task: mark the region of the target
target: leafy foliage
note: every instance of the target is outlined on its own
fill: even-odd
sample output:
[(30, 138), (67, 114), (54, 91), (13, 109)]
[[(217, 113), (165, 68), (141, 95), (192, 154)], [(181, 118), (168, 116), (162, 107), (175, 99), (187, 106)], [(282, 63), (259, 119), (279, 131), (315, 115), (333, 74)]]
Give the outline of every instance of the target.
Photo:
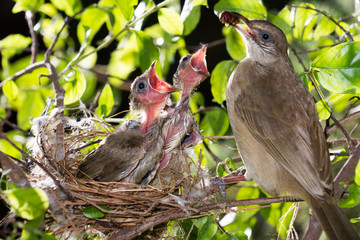
[[(60, 87), (65, 90), (64, 102), (65, 108), (94, 105), (94, 113), (104, 118), (116, 112), (122, 95), (128, 90), (128, 80), (147, 69), (153, 60), (158, 60), (157, 71), (159, 76), (169, 81), (170, 69), (175, 64), (175, 59), (188, 53), (188, 37), (197, 30), (202, 10), (214, 11), (216, 17), (224, 10), (238, 12), (249, 18), (269, 19), (285, 33), (290, 47), (289, 55), (302, 80), (314, 96), (320, 120), (328, 120), (332, 116), (344, 118), (359, 105), (358, 101), (350, 101), (359, 95), (360, 82), (360, 29), (357, 23), (341, 21), (325, 11), (318, 10), (319, 6), (303, 3), (298, 6), (286, 7), (277, 13), (269, 13), (261, 0), (219, 0), (211, 10), (207, 0), (163, 1), (158, 4), (151, 0), (101, 0), (96, 4), (87, 6), (80, 0), (52, 0), (48, 2), (41, 0), (17, 0), (11, 12), (37, 15), (32, 31), (44, 45), (33, 61), (27, 49), (37, 41), (31, 37), (15, 33), (0, 40), (1, 62), (1, 82), (2, 94), (0, 104), (1, 128), (8, 117), (8, 108), (14, 112), (18, 129), (6, 131), (6, 135), (14, 144), (0, 138), (0, 150), (19, 160), (23, 153), (18, 149), (27, 149), (26, 133), (31, 127), (30, 119), (40, 116), (46, 105), (47, 97), (54, 98), (57, 93), (50, 76), (52, 70), (58, 74)], [(249, 234), (260, 239), (267, 235), (255, 231), (264, 225), (273, 233), (285, 238), (293, 217), (296, 212), (293, 203), (273, 203), (270, 208), (257, 205), (233, 209), (237, 214), (221, 214), (169, 223), (168, 234), (184, 235), (191, 239), (248, 239)], [(246, 50), (239, 34), (232, 28), (214, 29), (224, 35), (226, 49), (231, 59), (218, 59), (211, 70), (210, 87), (214, 106), (207, 107), (204, 95), (201, 91), (192, 96), (190, 106), (204, 136), (216, 136), (231, 135), (229, 120), (224, 106), (228, 79), (239, 62), (246, 57)], [(22, 219), (18, 223), (22, 231), (22, 239), (54, 239), (51, 235), (40, 230), (49, 204), (46, 193), (39, 189), (13, 187), (4, 176), (5, 183), (0, 192), (11, 209)], [(211, 170), (212, 175), (224, 176), (242, 165), (233, 159), (238, 153), (204, 139), (204, 143), (195, 149), (196, 154), (203, 153), (203, 165)], [(267, 197), (253, 182), (243, 184), (240, 189), (233, 187), (227, 190), (227, 199), (235, 200)], [(360, 204), (360, 164), (348, 179), (355, 177), (355, 183), (349, 181), (349, 197), (341, 202), (341, 207), (350, 209)], [(83, 208), (84, 215), (91, 219), (104, 217), (106, 213), (94, 207)], [(345, 128), (353, 139), (359, 137), (357, 123), (350, 123)], [(99, 56), (106, 48), (109, 52), (107, 68), (103, 70)], [(213, 142), (235, 147), (234, 140), (213, 140)], [(333, 157), (335, 167), (347, 157), (341, 156)], [(344, 137), (337, 131), (328, 140)], [(342, 146), (342, 153), (351, 153), (347, 146)], [(102, 92), (99, 97), (95, 99), (96, 91)], [(53, 65), (54, 69), (49, 68), (45, 61)], [(50, 57), (43, 53), (50, 49)], [(106, 206), (99, 206), (107, 211)], [(339, 152), (337, 148), (330, 151)]]

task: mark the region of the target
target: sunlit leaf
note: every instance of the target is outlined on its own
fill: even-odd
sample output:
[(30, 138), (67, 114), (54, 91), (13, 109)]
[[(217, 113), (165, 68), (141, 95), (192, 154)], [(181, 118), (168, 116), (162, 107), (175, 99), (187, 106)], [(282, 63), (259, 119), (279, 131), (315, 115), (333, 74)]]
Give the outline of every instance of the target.
[(82, 96), (85, 90), (86, 86), (86, 80), (84, 75), (80, 72), (76, 71), (77, 72), (71, 72), (71, 74), (67, 80), (63, 83), (63, 87), (65, 91), (65, 95), (64, 104), (67, 105), (77, 102)]
[(360, 164), (359, 161), (355, 169), (355, 179), (354, 179), (356, 184), (359, 186), (360, 186)]
[(194, 8), (193, 3), (195, 3), (191, 0), (186, 0), (183, 6), (180, 17), (181, 20), (184, 24), (184, 30), (183, 35), (187, 35), (191, 33), (196, 27), (198, 23), (200, 20), (200, 10), (201, 10), (200, 6), (195, 6)]
[(222, 104), (225, 100), (226, 102), (226, 90), (228, 81), (231, 74), (237, 65), (236, 62), (229, 60), (225, 60), (227, 61), (222, 61), (216, 65), (211, 75), (210, 81), (211, 85), (211, 91), (213, 95), (214, 99), (214, 101), (220, 104)]
[(214, 7), (215, 14), (218, 15), (223, 11), (236, 12), (237, 12), (243, 15), (248, 18), (255, 18), (264, 19), (267, 15), (267, 11), (261, 0), (249, 0), (245, 1), (233, 0), (220, 0)]
[(17, 188), (13, 189), (4, 191), (5, 195), (6, 195), (12, 209), (21, 217), (25, 219), (30, 220), (37, 218), (43, 215), (49, 206), (48, 198), (46, 194), (42, 189), (30, 188)]
[[(312, 10), (308, 9), (305, 8), (307, 6), (312, 8), (316, 8), (311, 4), (300, 4), (301, 7), (304, 7), (302, 8), (297, 8), (295, 14), (295, 23), (294, 21), (295, 26), (294, 33), (295, 37), (296, 37), (302, 40), (309, 40), (309, 35), (307, 31), (305, 30), (309, 29), (312, 30), (312, 28), (316, 22), (316, 12)], [(311, 39), (311, 35), (310, 33), (310, 37)]]
[(139, 0), (114, 0), (122, 13), (126, 20), (130, 21), (132, 19), (134, 12), (134, 6), (137, 5), (138, 1)]
[(225, 27), (223, 31), (224, 34), (226, 38), (225, 40), (226, 42), (226, 47), (227, 51), (232, 58), (232, 59), (237, 60), (242, 60), (246, 55), (246, 47), (243, 41), (241, 36), (234, 28), (230, 27)]
[(193, 0), (192, 6), (195, 7), (201, 5), (208, 7), (208, 1), (206, 0)]
[(100, 29), (103, 24), (105, 23), (108, 18), (108, 14), (104, 10), (97, 8), (92, 8), (87, 8), (81, 15), (80, 23), (78, 24), (77, 33), (79, 40), (80, 43), (84, 42), (87, 29), (91, 29), (91, 32), (89, 38), (89, 42), (91, 42), (93, 38)]
[(215, 107), (213, 110), (207, 111), (206, 111), (205, 115), (200, 124), (200, 130), (203, 130), (202, 135), (207, 136), (221, 136), (225, 134), (229, 127), (229, 119), (227, 114), (225, 110), (219, 107)]
[[(6, 132), (6, 136), (19, 148), (22, 149), (22, 146), (25, 144), (26, 140), (24, 133), (17, 130), (13, 130)], [(7, 141), (4, 139), (0, 139), (0, 148), (2, 152), (6, 153), (6, 154), (19, 159), (20, 157), (21, 159), (21, 153), (13, 146)]]
[(328, 105), (324, 100), (321, 100), (316, 103), (316, 107), (318, 114), (320, 120), (325, 120), (329, 118), (331, 114), (330, 107)]
[(197, 228), (200, 229), (204, 226), (203, 225), (207, 222), (208, 217), (206, 216), (200, 218), (194, 219), (192, 221)]
[[(143, 72), (149, 68), (151, 64), (154, 60), (159, 60), (159, 50), (155, 44), (154, 43), (152, 39), (149, 35), (142, 31), (135, 31), (137, 44), (138, 46), (139, 62), (141, 71)], [(157, 69), (161, 67), (159, 63), (158, 63), (156, 67)], [(160, 78), (161, 76), (160, 71), (157, 71), (157, 72)]]
[(353, 184), (348, 188), (349, 193), (348, 197), (345, 199), (344, 199), (339, 203), (340, 207), (345, 208), (352, 208), (360, 204), (360, 186), (356, 185), (358, 184)]
[[(110, 75), (118, 77), (122, 79), (126, 79), (129, 75), (135, 68), (135, 67), (139, 65), (139, 55), (137, 43), (137, 36), (134, 32), (129, 37), (125, 37), (120, 41), (118, 46), (118, 50), (113, 52), (111, 56), (110, 61), (108, 69)], [(122, 80), (115, 78), (110, 78), (110, 83), (116, 86), (122, 85)]]
[(112, 108), (114, 104), (114, 100), (113, 93), (109, 84), (106, 84), (103, 89), (98, 102), (98, 106), (95, 112), (98, 116), (108, 116), (111, 112)]
[(26, 37), (20, 34), (11, 34), (4, 38), (0, 41), (0, 47), (2, 55), (7, 58), (10, 58), (16, 54), (20, 52), (26, 48), (30, 45), (32, 41), (30, 37)]
[(26, 130), (30, 128), (31, 126), (30, 122), (31, 118), (34, 118), (39, 117), (46, 105), (45, 100), (41, 92), (39, 91), (33, 90), (29, 90), (27, 91), (22, 91), (20, 95), (19, 93), (18, 100), (18, 107), (17, 122), (19, 127)]
[[(91, 69), (95, 66), (97, 59), (97, 52), (95, 52), (88, 56), (84, 59), (79, 62), (78, 63), (79, 66), (86, 69)], [(83, 55), (85, 55), (89, 53), (94, 51), (96, 49), (92, 46), (87, 46), (84, 50), (82, 54)]]
[(360, 42), (350, 42), (337, 45), (318, 57), (312, 62), (311, 67), (314, 74), (317, 79), (323, 87), (330, 91), (340, 93), (356, 93), (360, 92)]
[(18, 12), (29, 10), (36, 11), (36, 9), (40, 7), (44, 2), (44, 0), (15, 0), (16, 3), (12, 10), (13, 13), (20, 13)]
[(19, 92), (19, 90), (16, 84), (13, 80), (8, 80), (4, 83), (3, 88), (2, 88), (5, 95), (9, 100), (14, 101), (17, 99)]
[(184, 26), (178, 13), (173, 10), (166, 8), (160, 8), (158, 12), (158, 20), (161, 27), (166, 31), (171, 34), (176, 35), (182, 35), (184, 28)]
[(319, 39), (320, 37), (327, 36), (333, 32), (334, 32), (335, 28), (336, 28), (336, 24), (328, 18), (324, 16), (323, 15), (319, 23), (316, 27), (314, 33), (314, 39)]
[(64, 11), (68, 16), (72, 16), (76, 13), (80, 11), (82, 8), (82, 2), (77, 0), (51, 0), (52, 4), (57, 8), (60, 10)]

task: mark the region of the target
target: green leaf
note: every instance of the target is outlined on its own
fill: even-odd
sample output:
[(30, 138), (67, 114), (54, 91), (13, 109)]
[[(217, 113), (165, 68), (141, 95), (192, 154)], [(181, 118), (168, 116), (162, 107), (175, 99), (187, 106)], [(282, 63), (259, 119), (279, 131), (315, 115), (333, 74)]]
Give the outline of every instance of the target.
[(230, 27), (225, 27), (223, 31), (226, 37), (225, 42), (226, 40), (226, 47), (227, 51), (232, 58), (232, 59), (237, 60), (241, 60), (246, 57), (246, 47), (243, 41), (241, 36), (234, 28)]
[(99, 98), (97, 110), (96, 108), (95, 113), (99, 116), (104, 116), (104, 117), (108, 116), (111, 112), (112, 108), (114, 104), (114, 100), (113, 93), (109, 84), (106, 84), (104, 87), (102, 92)]
[[(149, 68), (151, 64), (154, 60), (159, 60), (159, 50), (154, 43), (152, 39), (149, 35), (142, 31), (135, 31), (137, 44), (138, 46), (139, 62), (141, 71), (143, 72)], [(156, 69), (160, 69), (161, 67), (159, 63), (159, 61), (156, 67), (158, 68)], [(161, 74), (158, 74), (159, 76), (161, 78)], [(159, 73), (161, 72), (159, 71), (156, 72)]]
[(229, 60), (225, 61), (222, 61), (216, 65), (213, 71), (212, 71), (210, 80), (211, 86), (211, 91), (214, 98), (214, 101), (220, 104), (221, 105), (225, 100), (226, 102), (226, 90), (229, 77), (230, 78), (231, 74), (237, 65), (236, 62)]
[(204, 226), (203, 225), (207, 222), (208, 217), (206, 216), (200, 218), (194, 219), (192, 221), (197, 228), (200, 229)]
[[(26, 137), (25, 139), (24, 133), (17, 130), (13, 130), (6, 132), (7, 137), (20, 149), (22, 149), (26, 142)], [(4, 139), (0, 139), (0, 148), (2, 152), (13, 157), (20, 159), (22, 155), (21, 154), (18, 150), (7, 141)]]
[(39, 217), (43, 215), (48, 208), (49, 204), (48, 198), (46, 194), (42, 189), (30, 188), (17, 188), (13, 189), (4, 191), (5, 194), (10, 205), (12, 210), (13, 210), (21, 217), (28, 220), (32, 220)]
[(360, 217), (356, 218), (351, 218), (350, 221), (352, 223), (356, 223), (360, 222)]
[(41, 91), (29, 90), (27, 91), (22, 91), (18, 98), (18, 109), (17, 120), (19, 127), (25, 130), (29, 129), (31, 126), (30, 122), (31, 118), (34, 118), (39, 117), (46, 105), (45, 100), (43, 96)]
[(340, 93), (360, 93), (360, 42), (346, 42), (338, 45), (330, 49), (326, 52), (317, 57), (312, 63), (311, 67), (314, 74), (317, 79), (323, 87), (330, 91)]
[(192, 6), (195, 7), (201, 5), (208, 7), (208, 3), (207, 0), (193, 0)]
[(322, 17), (319, 23), (316, 27), (314, 33), (314, 39), (318, 39), (321, 37), (330, 35), (331, 33), (335, 31), (336, 25), (335, 23), (325, 16), (322, 16)]
[(109, 65), (109, 74), (121, 78), (109, 78), (111, 84), (117, 86), (121, 85), (123, 81), (119, 79), (123, 79), (126, 79), (139, 63), (139, 56), (137, 40), (137, 36), (136, 32), (132, 32), (129, 37), (124, 37), (119, 43), (118, 48), (119, 50), (112, 52)]
[(30, 45), (32, 41), (30, 37), (26, 37), (20, 34), (11, 34), (1, 40), (0, 43), (0, 47), (2, 55), (8, 59), (19, 53)]
[[(96, 49), (92, 46), (87, 46), (82, 52), (79, 56), (80, 58), (80, 55), (84, 55), (89, 54), (87, 53), (93, 52), (91, 55), (88, 56), (84, 59), (79, 62), (78, 61), (78, 65), (82, 68), (87, 69), (91, 69), (95, 66), (97, 59), (97, 52), (94, 52), (93, 51)], [(73, 59), (72, 61), (75, 60), (77, 59)]]
[(329, 118), (331, 114), (331, 112), (330, 108), (326, 102), (327, 101), (321, 100), (316, 103), (316, 107), (318, 114), (320, 120), (325, 120)]
[[(294, 21), (295, 27), (294, 32), (294, 36), (302, 40), (311, 40), (312, 35), (308, 33), (309, 29), (312, 31), (312, 29), (316, 22), (316, 12), (312, 10), (303, 8), (297, 8), (295, 14), (295, 23)], [(300, 6), (304, 7), (309, 6), (307, 7), (316, 8), (311, 4), (306, 4), (302, 3), (304, 4), (300, 4)]]
[(4, 83), (3, 88), (2, 88), (5, 95), (9, 100), (14, 101), (17, 99), (19, 92), (19, 90), (16, 84), (13, 80), (8, 80)]
[(217, 224), (213, 221), (211, 217), (209, 217), (207, 222), (203, 225), (198, 234), (197, 240), (211, 240), (212, 238), (216, 233), (218, 228)]
[(356, 184), (359, 186), (360, 186), (360, 162), (358, 162), (356, 167), (355, 170), (355, 179), (354, 179)]
[(200, 129), (204, 131), (201, 133), (205, 136), (220, 136), (224, 135), (227, 131), (229, 127), (229, 119), (227, 114), (225, 110), (219, 107), (215, 107), (214, 109), (206, 112), (205, 115), (200, 124)]
[(79, 12), (82, 8), (82, 2), (78, 0), (51, 0), (51, 2), (54, 6), (60, 10), (64, 11), (67, 14), (65, 15), (71, 16), (75, 15), (75, 13)]
[(356, 185), (357, 184), (352, 184), (349, 188), (349, 194), (348, 198), (342, 200), (339, 204), (341, 208), (352, 208), (360, 204), (360, 186)]
[(277, 223), (277, 230), (283, 239), (285, 239), (287, 235), (287, 231), (289, 230), (289, 226), (294, 213), (295, 207), (294, 203), (288, 202), (286, 203), (284, 203), (281, 208), (281, 215)]
[[(96, 219), (104, 217), (106, 214), (107, 213), (103, 212), (97, 208), (93, 206), (91, 206), (84, 208), (82, 211), (84, 215), (88, 218), (92, 219)], [(108, 207), (104, 205), (100, 205), (98, 206), (105, 210), (110, 210), (109, 207)]]
[(134, 14), (134, 6), (137, 5), (138, 1), (139, 0), (115, 0), (116, 3), (122, 14), (128, 22), (129, 21), (132, 19), (132, 18)]
[(90, 7), (85, 10), (81, 15), (80, 23), (78, 24), (77, 33), (78, 38), (80, 43), (84, 42), (86, 38), (86, 31), (91, 28), (91, 32), (89, 36), (89, 40), (87, 41), (91, 42), (94, 37), (101, 27), (106, 21), (108, 18), (108, 14), (103, 10), (98, 8)]
[[(6, 116), (6, 110), (5, 109), (0, 107), (0, 117), (5, 118)], [(0, 122), (2, 121), (1, 119)]]
[(237, 12), (243, 15), (248, 18), (253, 18), (266, 19), (267, 13), (267, 11), (261, 0), (249, 0), (245, 1), (233, 0), (220, 0), (214, 7), (215, 14), (218, 15), (223, 11)]
[(178, 13), (173, 10), (166, 8), (160, 8), (158, 12), (158, 20), (161, 27), (167, 32), (174, 35), (182, 35), (184, 28), (184, 26)]
[(67, 105), (77, 102), (82, 96), (85, 91), (86, 87), (86, 80), (84, 74), (80, 72), (77, 71), (73, 71), (71, 72), (65, 76), (67, 81), (63, 82), (63, 87), (65, 91), (65, 95), (64, 104)]
[(19, 13), (19, 12), (28, 10), (35, 11), (43, 4), (44, 4), (44, 0), (15, 0), (16, 2), (16, 3), (12, 10), (13, 13)]
[(192, 1), (190, 0), (186, 0), (183, 6), (182, 12), (181, 13), (180, 18), (184, 25), (184, 28), (183, 35), (187, 35), (191, 33), (196, 27), (200, 20), (201, 11), (200, 13), (201, 7), (199, 6), (195, 6), (194, 8)]

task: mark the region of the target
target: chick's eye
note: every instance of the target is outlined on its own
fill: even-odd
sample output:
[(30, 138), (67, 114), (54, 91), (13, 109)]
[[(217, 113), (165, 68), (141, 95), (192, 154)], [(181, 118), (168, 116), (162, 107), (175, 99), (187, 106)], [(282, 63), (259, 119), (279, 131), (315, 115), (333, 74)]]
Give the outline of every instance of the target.
[(141, 82), (141, 83), (138, 84), (138, 89), (142, 90), (143, 89), (145, 88), (145, 84)]
[(270, 39), (270, 34), (266, 32), (263, 32), (261, 36), (262, 38), (262, 40), (267, 41), (271, 40)]
[(187, 57), (186, 55), (183, 59), (184, 62), (188, 61), (189, 59), (188, 55)]

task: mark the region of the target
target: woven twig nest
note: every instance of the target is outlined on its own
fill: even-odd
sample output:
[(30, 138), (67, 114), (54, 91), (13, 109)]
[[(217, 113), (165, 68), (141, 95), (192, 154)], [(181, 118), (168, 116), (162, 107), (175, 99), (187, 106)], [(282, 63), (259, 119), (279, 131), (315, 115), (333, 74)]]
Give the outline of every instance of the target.
[[(33, 132), (35, 136), (32, 152), (34, 157), (40, 164), (34, 166), (29, 177), (33, 187), (39, 187), (46, 191), (49, 197), (50, 205), (49, 211), (50, 231), (63, 236), (70, 236), (76, 232), (79, 236), (86, 231), (95, 230), (96, 234), (109, 234), (113, 231), (125, 230), (128, 228), (153, 222), (157, 218), (173, 213), (195, 211), (192, 207), (209, 201), (206, 197), (207, 191), (202, 190), (206, 184), (205, 174), (199, 163), (195, 163), (186, 151), (177, 151), (169, 165), (159, 173), (149, 186), (140, 186), (135, 184), (122, 182), (98, 182), (93, 180), (77, 179), (75, 175), (77, 169), (82, 160), (96, 145), (100, 140), (112, 132), (113, 128), (103, 121), (92, 117), (86, 117), (79, 120), (63, 117), (58, 112), (49, 116), (43, 116), (33, 120)], [(98, 218), (84, 214), (84, 209), (90, 206), (101, 211), (105, 215)]]

